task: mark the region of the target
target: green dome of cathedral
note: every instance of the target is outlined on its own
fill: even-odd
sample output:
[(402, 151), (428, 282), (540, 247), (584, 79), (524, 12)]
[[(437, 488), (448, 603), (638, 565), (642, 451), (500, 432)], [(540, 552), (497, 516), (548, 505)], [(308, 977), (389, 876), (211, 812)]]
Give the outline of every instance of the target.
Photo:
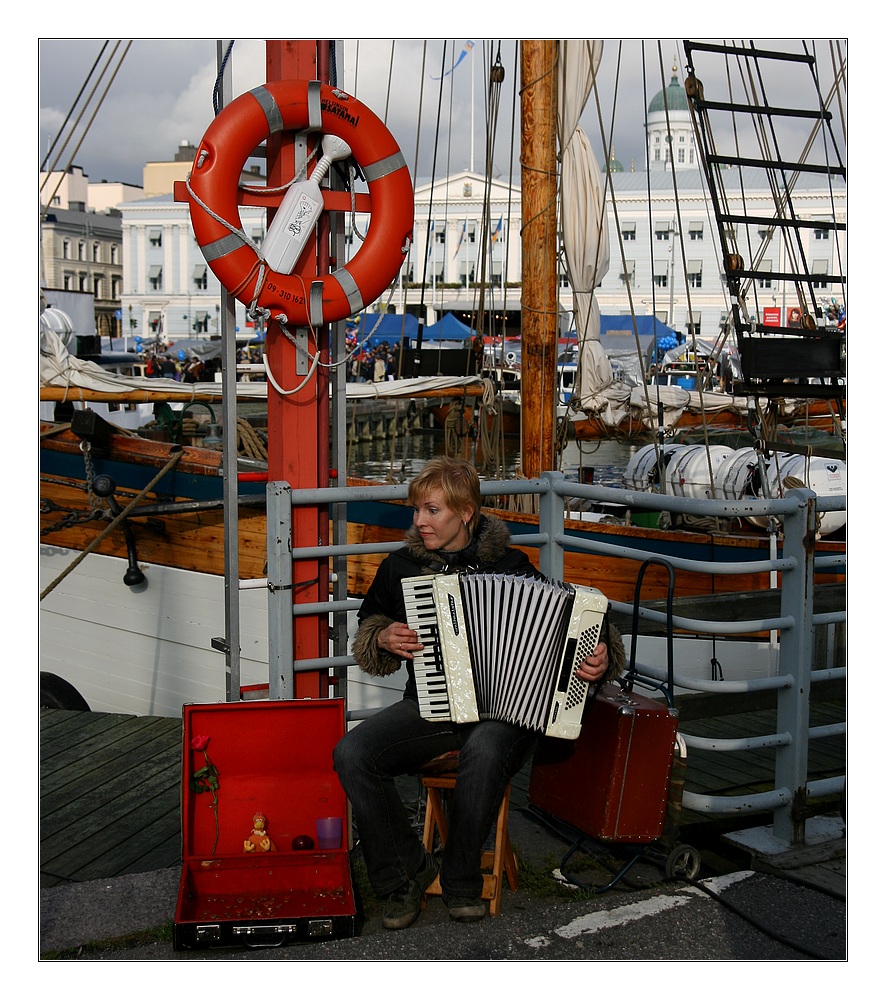
[(659, 91), (649, 104), (648, 113), (665, 112), (665, 93), (667, 98), (667, 108), (668, 112), (689, 110), (688, 100), (684, 88), (677, 79), (677, 69), (675, 65), (672, 69), (673, 75), (666, 91)]

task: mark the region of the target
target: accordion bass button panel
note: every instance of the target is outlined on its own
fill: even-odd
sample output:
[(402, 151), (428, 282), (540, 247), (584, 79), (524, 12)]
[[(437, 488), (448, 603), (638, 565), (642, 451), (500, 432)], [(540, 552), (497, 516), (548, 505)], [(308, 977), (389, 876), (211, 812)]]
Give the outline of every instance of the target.
[(560, 675), (553, 698), (545, 735), (559, 738), (576, 739), (580, 734), (582, 717), (589, 688), (589, 684), (575, 676), (578, 665), (598, 644), (605, 615), (608, 609), (608, 601), (602, 593), (596, 589), (577, 585), (568, 632), (569, 638), (565, 646)]

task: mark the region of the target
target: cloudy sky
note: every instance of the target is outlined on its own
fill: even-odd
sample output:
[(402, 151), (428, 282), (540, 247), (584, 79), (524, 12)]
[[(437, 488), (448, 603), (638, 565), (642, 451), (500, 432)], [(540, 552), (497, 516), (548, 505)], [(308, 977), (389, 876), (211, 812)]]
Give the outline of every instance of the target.
[[(213, 89), (217, 73), (217, 44), (215, 39), (133, 39), (127, 50), (128, 39), (43, 39), (39, 41), (39, 161), (65, 165), (69, 160), (82, 167), (92, 181), (121, 181), (141, 185), (144, 163), (153, 160), (169, 160), (182, 140), (197, 144), (213, 118)], [(472, 166), (482, 173), (485, 154), (485, 93), (490, 63), (499, 52), (506, 74), (501, 92), (495, 172), (506, 177), (519, 162), (510, 155), (514, 84), (519, 81), (515, 41), (367, 39), (346, 42), (339, 83), (387, 121), (405, 156), (418, 177), (430, 177), (436, 152), (436, 174)], [(674, 60), (682, 67), (686, 61), (681, 39), (606, 39), (599, 77), (604, 130), (610, 130), (615, 103), (614, 151), (626, 169), (643, 164), (643, 108), (661, 88), (662, 72), (668, 82)], [(235, 95), (265, 82), (265, 41), (260, 39), (236, 39), (231, 56)], [(581, 122), (601, 160), (604, 147), (593, 94)], [(810, 42), (825, 75), (832, 79), (827, 42)], [(769, 103), (792, 99), (767, 80)], [(96, 87), (97, 70), (88, 78), (95, 61), (110, 68)], [(98, 102), (118, 62), (120, 66), (100, 107)], [(475, 44), (453, 70), (452, 66), (471, 41)], [(72, 120), (82, 116), (75, 129), (64, 123), (73, 110)], [(713, 80), (700, 72), (710, 96)], [(800, 40), (790, 40), (789, 48), (800, 52)], [(809, 92), (795, 106), (809, 106)], [(441, 125), (435, 151), (438, 109)], [(441, 92), (440, 76), (449, 69)], [(423, 122), (417, 137), (415, 122)], [(86, 100), (95, 85), (95, 97)]]

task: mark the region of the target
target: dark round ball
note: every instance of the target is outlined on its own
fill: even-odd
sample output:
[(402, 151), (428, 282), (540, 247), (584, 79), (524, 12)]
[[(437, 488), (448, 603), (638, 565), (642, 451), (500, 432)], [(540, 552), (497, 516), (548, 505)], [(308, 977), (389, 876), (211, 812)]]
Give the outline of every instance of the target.
[(295, 837), (292, 842), (292, 850), (314, 850), (314, 840), (308, 835), (301, 835)]

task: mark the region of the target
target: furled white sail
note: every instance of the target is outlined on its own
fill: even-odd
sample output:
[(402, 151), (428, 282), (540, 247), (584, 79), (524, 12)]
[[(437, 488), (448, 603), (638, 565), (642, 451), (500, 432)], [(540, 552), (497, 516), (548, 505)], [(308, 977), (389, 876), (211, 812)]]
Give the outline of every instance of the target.
[[(138, 390), (162, 393), (180, 398), (184, 403), (196, 393), (222, 397), (222, 384), (214, 382), (194, 384), (182, 383), (171, 379), (127, 376), (108, 371), (93, 362), (78, 358), (70, 354), (58, 334), (45, 326), (40, 332), (40, 386), (69, 389), (71, 401), (78, 401), (78, 389), (103, 392), (110, 394)], [(409, 398), (427, 391), (445, 389), (459, 390), (471, 385), (486, 386), (480, 376), (431, 376), (370, 383), (346, 383), (347, 398)], [(259, 399), (267, 397), (267, 381), (237, 382), (237, 397), (253, 397)]]
[(564, 248), (568, 275), (573, 292), (573, 308), (579, 348), (579, 403), (595, 411), (606, 408), (607, 400), (594, 398), (612, 386), (613, 378), (611, 366), (600, 343), (600, 317), (594, 291), (608, 271), (610, 261), (609, 230), (606, 216), (602, 177), (585, 133), (577, 124), (587, 101), (603, 54), (602, 40), (560, 40), (558, 67), (558, 137), (560, 146), (561, 172), (560, 200)]

